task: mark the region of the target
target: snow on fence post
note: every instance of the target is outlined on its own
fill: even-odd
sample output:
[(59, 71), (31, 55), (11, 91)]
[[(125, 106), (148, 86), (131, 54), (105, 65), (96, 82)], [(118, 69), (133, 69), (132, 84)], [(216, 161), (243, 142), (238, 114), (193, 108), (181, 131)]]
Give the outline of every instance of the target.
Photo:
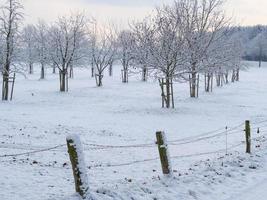
[(250, 122), (251, 121), (247, 120), (245, 122), (245, 128), (246, 142), (246, 153), (251, 153), (251, 133)]
[(157, 143), (160, 157), (160, 158), (162, 169), (164, 175), (168, 175), (172, 174), (172, 171), (171, 166), (169, 153), (167, 143), (166, 136), (164, 132), (160, 131), (156, 132)]
[(75, 184), (75, 188), (77, 193), (84, 199), (91, 199), (89, 193), (88, 177), (87, 177), (85, 164), (84, 161), (83, 151), (81, 142), (79, 136), (75, 135), (71, 135), (67, 137), (67, 143), (68, 151), (70, 159), (72, 166)]

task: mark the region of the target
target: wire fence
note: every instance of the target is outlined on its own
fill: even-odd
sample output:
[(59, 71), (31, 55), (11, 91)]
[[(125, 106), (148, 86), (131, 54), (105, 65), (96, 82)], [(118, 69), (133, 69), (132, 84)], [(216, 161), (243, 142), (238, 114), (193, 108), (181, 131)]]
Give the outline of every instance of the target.
[[(244, 129), (240, 128), (245, 125), (244, 123), (236, 125), (231, 128), (226, 127), (188, 137), (169, 141), (168, 145), (172, 146), (176, 146), (188, 144), (192, 144), (197, 142), (220, 138), (220, 137), (232, 135), (239, 133), (244, 133)], [(157, 146), (156, 142), (150, 142), (152, 143), (142, 144), (120, 145), (110, 145), (87, 143), (82, 144), (87, 147), (83, 149), (86, 151), (99, 150), (107, 149), (109, 150), (116, 149), (121, 149), (154, 148)], [(8, 154), (0, 155), (0, 158), (16, 157), (23, 156), (27, 156), (37, 154), (44, 152), (49, 152), (53, 151), (58, 150), (63, 147), (66, 147), (66, 144), (62, 144), (51, 147), (36, 149), (38, 147), (33, 147), (29, 146), (29, 148), (33, 148), (29, 151), (20, 153), (12, 154)], [(246, 143), (243, 141), (237, 144), (224, 148), (213, 151), (197, 153), (185, 155), (180, 155), (169, 157), (172, 159), (187, 158), (215, 154), (224, 152), (228, 150), (232, 150)], [(267, 120), (263, 120), (265, 121), (253, 122), (250, 124), (253, 126), (252, 131), (256, 131), (260, 130), (256, 137), (252, 138), (252, 141), (258, 141), (261, 139), (267, 142), (266, 136), (267, 138)], [(111, 167), (115, 167), (131, 165), (159, 160), (159, 157), (155, 157), (153, 158), (149, 158), (141, 160), (136, 160), (123, 163), (107, 164), (102, 164), (89, 166), (90, 168)], [(16, 149), (11, 145), (5, 145), (4, 147), (0, 145), (0, 148)], [(19, 149), (19, 147), (16, 148)]]
[(118, 146), (112, 145), (106, 145), (96, 144), (82, 143), (87, 146), (92, 146), (97, 148), (95, 149), (99, 148), (97, 149), (123, 149), (127, 148), (125, 149), (130, 148), (143, 148), (147, 147), (148, 148), (155, 147), (156, 144), (155, 143), (145, 144), (128, 145), (116, 145)]
[(58, 145), (53, 147), (45, 148), (43, 149), (30, 151), (21, 153), (13, 154), (8, 154), (0, 155), (0, 158), (9, 157), (15, 157), (27, 155), (35, 154), (43, 152), (45, 152), (60, 148), (61, 147), (65, 146), (65, 143), (64, 145), (62, 144), (63, 145)]
[[(141, 160), (137, 160), (129, 162), (122, 163), (116, 164), (104, 164), (92, 166), (89, 166), (89, 168), (93, 168), (108, 167), (116, 167), (127, 166), (136, 164), (140, 163), (144, 163), (159, 160), (160, 158), (161, 157), (156, 157), (154, 158)], [(225, 152), (225, 149), (218, 149), (220, 150), (206, 152), (200, 153), (191, 154), (187, 155), (172, 156), (169, 158), (174, 159), (188, 158), (201, 156), (208, 155), (216, 154), (218, 153)], [(229, 148), (229, 150), (231, 150), (240, 146), (244, 144), (244, 142), (241, 142), (240, 144), (234, 145)]]

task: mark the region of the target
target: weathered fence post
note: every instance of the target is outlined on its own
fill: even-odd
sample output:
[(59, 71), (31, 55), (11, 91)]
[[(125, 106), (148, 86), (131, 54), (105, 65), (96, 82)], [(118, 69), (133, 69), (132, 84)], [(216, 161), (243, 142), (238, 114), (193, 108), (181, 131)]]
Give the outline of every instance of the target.
[(251, 133), (250, 122), (251, 121), (247, 120), (245, 122), (245, 128), (246, 142), (246, 153), (251, 153)]
[(82, 146), (79, 136), (75, 135), (72, 135), (67, 137), (67, 143), (68, 151), (70, 159), (72, 166), (75, 184), (75, 188), (77, 193), (84, 199), (90, 199), (89, 195), (89, 191), (88, 180), (86, 172), (86, 168), (85, 166), (83, 153)]
[(156, 132), (156, 135), (158, 147), (160, 158), (162, 169), (164, 175), (168, 175), (172, 173), (171, 171), (171, 167), (168, 149), (167, 144), (166, 137), (164, 132), (158, 131), (160, 132)]

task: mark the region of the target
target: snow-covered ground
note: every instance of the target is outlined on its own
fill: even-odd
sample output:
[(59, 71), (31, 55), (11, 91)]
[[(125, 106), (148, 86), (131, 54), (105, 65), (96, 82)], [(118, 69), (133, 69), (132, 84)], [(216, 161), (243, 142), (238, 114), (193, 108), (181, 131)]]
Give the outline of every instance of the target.
[[(142, 199), (146, 200), (175, 199), (196, 199), (207, 200), (212, 199), (221, 200), (240, 199), (244, 200), (259, 199), (265, 191), (267, 180), (266, 158), (267, 154), (267, 143), (263, 136), (267, 131), (267, 108), (267, 78), (267, 63), (260, 69), (256, 67), (257, 63), (250, 62), (247, 70), (241, 72), (241, 82), (227, 85), (222, 88), (215, 88), (211, 95), (201, 91), (199, 99), (189, 99), (188, 94), (188, 84), (175, 83), (175, 110), (161, 109), (161, 102), (160, 91), (157, 81), (141, 82), (137, 76), (131, 76), (129, 84), (121, 84), (118, 66), (113, 77), (104, 76), (104, 87), (96, 89), (94, 79), (90, 78), (89, 70), (75, 70), (75, 79), (70, 80), (70, 93), (58, 93), (58, 77), (48, 71), (46, 80), (40, 82), (38, 72), (26, 79), (19, 77), (16, 84), (14, 102), (0, 102), (0, 193), (1, 199), (8, 200), (67, 200), (75, 200), (72, 172), (65, 144), (66, 136), (70, 134), (79, 134), (83, 143), (91, 193), (97, 199)], [(165, 131), (170, 144), (170, 153), (173, 171), (173, 177), (169, 178), (162, 176), (155, 139), (155, 132), (159, 130)], [(244, 122), (247, 118), (252, 121), (253, 155), (245, 155), (244, 136)], [(2, 157), (7, 155), (45, 149), (60, 145), (65, 145), (51, 150), (28, 155)], [(226, 125), (228, 129), (228, 156), (225, 156), (226, 148)], [(261, 133), (256, 133), (259, 126)], [(105, 146), (100, 148), (97, 144)]]

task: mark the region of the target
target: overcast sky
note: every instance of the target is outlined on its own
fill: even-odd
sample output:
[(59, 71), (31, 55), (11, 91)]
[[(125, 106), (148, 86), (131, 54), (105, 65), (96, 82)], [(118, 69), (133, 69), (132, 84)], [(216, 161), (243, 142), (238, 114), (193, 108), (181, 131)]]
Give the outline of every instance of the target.
[[(172, 2), (172, 0), (22, 0), (25, 8), (26, 19), (27, 23), (36, 22), (39, 18), (44, 19), (47, 21), (52, 21), (56, 19), (58, 15), (63, 15), (72, 11), (84, 11), (88, 15), (94, 16), (99, 21), (103, 22), (108, 20), (111, 21), (117, 21), (124, 26), (130, 20), (136, 18), (141, 18), (145, 16), (150, 13), (154, 6)], [(234, 16), (235, 23), (242, 25), (267, 24), (267, 14), (266, 10), (267, 6), (267, 0), (228, 0), (226, 7), (227, 12), (229, 16)]]

